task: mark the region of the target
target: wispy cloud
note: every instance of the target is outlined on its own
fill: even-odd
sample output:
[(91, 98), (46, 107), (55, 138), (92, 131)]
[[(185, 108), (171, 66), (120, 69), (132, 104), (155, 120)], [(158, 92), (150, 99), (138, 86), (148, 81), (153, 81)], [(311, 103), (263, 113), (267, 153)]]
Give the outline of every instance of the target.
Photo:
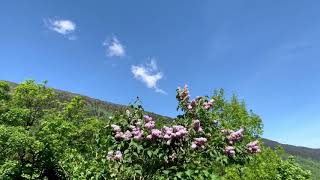
[(48, 18), (43, 20), (47, 28), (51, 30), (67, 37), (68, 37), (69, 40), (76, 40), (77, 38), (74, 33), (76, 29), (76, 25), (73, 21), (65, 19), (54, 19)]
[(102, 44), (108, 48), (106, 50), (107, 56), (111, 57), (115, 56), (116, 57), (124, 57), (126, 54), (125, 48), (120, 42), (117, 38), (117, 37), (113, 36), (111, 40), (107, 41), (106, 41)]
[(156, 92), (164, 94), (167, 94), (164, 90), (160, 89), (157, 84), (159, 80), (161, 80), (163, 77), (163, 73), (158, 70), (158, 67), (156, 61), (153, 59), (151, 59), (150, 62), (145, 65), (132, 65), (131, 67), (131, 71), (136, 79), (139, 80), (144, 83), (147, 87), (155, 90)]

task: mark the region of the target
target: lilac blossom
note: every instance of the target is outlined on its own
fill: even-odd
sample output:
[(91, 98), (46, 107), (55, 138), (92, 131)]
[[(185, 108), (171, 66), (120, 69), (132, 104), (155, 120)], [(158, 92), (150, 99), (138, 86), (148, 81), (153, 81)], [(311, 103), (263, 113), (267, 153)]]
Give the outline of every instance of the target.
[(164, 126), (162, 129), (162, 138), (168, 141), (165, 142), (169, 145), (171, 144), (172, 140), (173, 139), (177, 139), (184, 138), (187, 134), (188, 133), (186, 128), (184, 126), (178, 125), (177, 125), (170, 127)]
[(187, 107), (189, 111), (190, 110), (194, 109), (194, 107), (196, 107), (197, 100), (195, 99), (193, 100), (192, 100), (190, 104), (189, 103)]
[(132, 137), (136, 140), (138, 140), (142, 139), (143, 132), (140, 128), (136, 127), (135, 126), (132, 130), (132, 132), (131, 132), (134, 137)]
[(224, 152), (229, 156), (234, 156), (235, 154), (235, 148), (232, 146), (229, 146), (225, 147), (225, 148)]
[(193, 149), (199, 148), (197, 147), (205, 148), (205, 146), (204, 146), (207, 141), (207, 138), (201, 137), (199, 138), (194, 138), (194, 142), (193, 140), (191, 147)]
[(122, 159), (122, 155), (121, 151), (116, 151), (115, 153), (114, 160), (121, 160)]
[(177, 99), (181, 100), (179, 101), (184, 101), (188, 99), (189, 97), (189, 92), (188, 87), (186, 84), (182, 90), (180, 87), (178, 87), (177, 92)]
[(161, 136), (161, 131), (157, 129), (152, 129), (151, 132), (152, 138), (160, 138)]
[(252, 154), (261, 152), (261, 150), (259, 146), (258, 145), (259, 141), (256, 140), (247, 144), (247, 149), (251, 154), (252, 152)]
[(203, 108), (207, 110), (209, 110), (213, 105), (213, 101), (210, 100), (209, 102), (204, 102), (203, 104)]
[(237, 131), (235, 132), (232, 131), (227, 138), (229, 142), (229, 144), (233, 144), (238, 141), (242, 139), (244, 130), (245, 129), (241, 128)]
[(148, 129), (153, 129), (155, 126), (155, 122), (154, 121), (150, 121), (146, 123), (144, 127)]
[(134, 136), (133, 138), (136, 140), (141, 140), (142, 138), (142, 133), (139, 134)]
[(113, 124), (111, 126), (114, 132), (120, 132), (121, 131), (121, 127), (117, 125)]
[(203, 130), (200, 124), (200, 120), (194, 120), (192, 125), (194, 130), (197, 132), (203, 132)]
[(186, 128), (184, 126), (178, 125), (174, 125), (176, 126), (172, 126), (173, 130), (174, 134), (175, 132), (175, 137), (181, 137), (185, 136), (188, 132)]
[(109, 151), (107, 155), (107, 159), (110, 160), (118, 160), (116, 161), (122, 160), (123, 155), (122, 155), (121, 151), (117, 151), (114, 153), (113, 151)]
[(118, 132), (115, 134), (115, 138), (118, 139), (122, 138), (124, 134), (122, 133), (124, 132)]
[(152, 135), (148, 135), (147, 134), (146, 139), (151, 140), (152, 139)]
[(132, 133), (128, 130), (123, 134), (122, 138), (127, 141), (130, 140), (131, 136), (132, 138)]
[(191, 146), (192, 149), (196, 149), (197, 147), (197, 145), (193, 142)]
[(201, 146), (205, 144), (207, 142), (207, 138), (201, 137), (199, 138), (194, 138), (195, 142), (197, 146)]
[(153, 120), (151, 116), (147, 115), (142, 116), (144, 117), (145, 122), (149, 122)]

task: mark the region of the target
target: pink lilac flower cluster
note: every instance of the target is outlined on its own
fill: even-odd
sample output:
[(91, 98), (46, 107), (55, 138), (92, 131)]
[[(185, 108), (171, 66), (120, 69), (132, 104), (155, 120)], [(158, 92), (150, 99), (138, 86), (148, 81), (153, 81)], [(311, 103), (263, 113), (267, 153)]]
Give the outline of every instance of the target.
[(162, 132), (160, 130), (156, 129), (152, 129), (151, 132), (151, 134), (146, 137), (146, 138), (150, 140), (151, 139), (157, 139), (162, 137)]
[(122, 138), (126, 141), (130, 140), (131, 136), (132, 138), (132, 134), (128, 129), (122, 136)]
[(259, 146), (258, 145), (259, 142), (256, 140), (247, 144), (247, 149), (251, 154), (252, 152), (252, 154), (261, 152), (261, 150)]
[(173, 129), (174, 128), (165, 126), (161, 129), (163, 129), (163, 135), (164, 133), (163, 138), (168, 140), (172, 138), (173, 135), (174, 137), (173, 133), (174, 135), (173, 130)]
[(213, 105), (214, 100), (212, 98), (210, 101), (206, 102), (203, 103), (203, 108), (207, 110), (209, 110)]
[(144, 127), (150, 130), (154, 128), (155, 126), (155, 121), (153, 121), (152, 117), (147, 115), (144, 115), (145, 124)]
[(138, 127), (132, 126), (131, 129), (132, 129), (131, 133), (132, 133), (134, 139), (137, 140), (141, 140), (143, 135), (143, 130), (142, 130)]
[(172, 126), (173, 130), (173, 133), (171, 135), (175, 138), (181, 138), (185, 136), (185, 134), (186, 136), (188, 132), (187, 130), (184, 126), (180, 125), (174, 125), (176, 126)]
[(228, 143), (231, 145), (235, 143), (236, 142), (240, 141), (242, 139), (244, 130), (243, 128), (238, 129), (240, 130), (233, 132), (235, 131), (229, 130), (222, 130), (222, 131), (226, 136), (227, 134)]
[(194, 130), (197, 132), (203, 132), (203, 130), (200, 124), (200, 120), (194, 120), (192, 125)]
[(187, 107), (189, 111), (190, 110), (193, 110), (196, 106), (199, 100), (203, 98), (202, 96), (198, 96), (190, 102)]
[(148, 115), (144, 115), (143, 117), (146, 123), (147, 122), (153, 121), (153, 118), (152, 117)]
[(122, 160), (123, 156), (121, 152), (122, 151), (117, 151), (114, 153), (113, 151), (109, 151), (107, 154), (107, 159), (110, 160), (116, 160), (117, 161)]
[(155, 129), (155, 122), (152, 117), (148, 115), (145, 115), (143, 116), (145, 123), (144, 127), (152, 132), (150, 133), (152, 134), (147, 135), (146, 138), (150, 140), (153, 139), (161, 138), (162, 136), (161, 131), (157, 129)]
[(196, 100), (192, 100), (191, 103), (189, 103), (187, 107), (189, 109), (187, 110), (191, 110), (190, 111), (196, 107)]
[(163, 129), (164, 137), (163, 135), (164, 139), (180, 138), (183, 138), (188, 133), (187, 129), (183, 126), (179, 125), (174, 125), (176, 126), (168, 127), (164, 126)]
[(201, 148), (205, 148), (205, 146), (204, 146), (207, 141), (207, 138), (201, 137), (199, 138), (194, 138), (194, 141), (192, 143), (191, 148), (194, 149), (201, 147)]
[(139, 127), (131, 126), (132, 131), (130, 131), (128, 130), (123, 133), (122, 131), (121, 133), (121, 129), (120, 126), (112, 124), (111, 126), (113, 130), (115, 133), (115, 138), (118, 139), (122, 139), (126, 141), (129, 141), (132, 137), (132, 135), (134, 139), (138, 140), (142, 139), (143, 132)]
[(154, 128), (155, 126), (155, 122), (154, 121), (150, 121), (150, 122), (145, 123), (145, 128), (146, 128), (150, 130)]
[(114, 132), (121, 132), (121, 127), (117, 125), (113, 124), (111, 126)]
[(190, 102), (187, 106), (188, 110), (190, 111), (194, 110), (194, 109), (199, 101), (203, 98), (202, 96), (198, 96)]
[(229, 146), (225, 147), (225, 148), (224, 152), (229, 156), (234, 156), (235, 154), (235, 148), (232, 146)]
[(167, 140), (171, 140), (173, 138), (179, 138), (185, 136), (187, 133), (187, 129), (184, 127), (179, 125), (170, 127), (163, 126), (162, 131), (158, 129), (155, 129), (155, 121), (150, 116), (146, 115), (144, 115), (145, 124), (145, 128), (150, 130), (150, 133), (146, 138), (150, 140), (152, 139), (156, 139), (163, 138)]
[(190, 96), (189, 93), (188, 87), (186, 84), (182, 90), (180, 87), (178, 87), (177, 92), (177, 98), (179, 101), (183, 101), (188, 100)]

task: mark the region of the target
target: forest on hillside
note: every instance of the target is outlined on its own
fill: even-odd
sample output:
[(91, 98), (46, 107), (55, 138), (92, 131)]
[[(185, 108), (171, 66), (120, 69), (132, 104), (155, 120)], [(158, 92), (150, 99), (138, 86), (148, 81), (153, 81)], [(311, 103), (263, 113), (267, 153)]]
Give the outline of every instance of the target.
[(211, 97), (203, 96), (191, 99), (187, 86), (177, 89), (178, 108), (182, 113), (173, 121), (144, 111), (139, 99), (123, 111), (111, 112), (105, 112), (87, 104), (83, 98), (78, 96), (61, 99), (53, 89), (47, 87), (46, 83), (38, 84), (30, 80), (24, 82), (13, 88), (6, 82), (0, 82), (0, 179), (227, 179), (233, 180), (242, 179), (254, 180), (258, 179), (283, 180), (290, 179), (295, 180), (312, 179), (311, 172), (301, 167), (292, 156), (284, 158), (284, 151), (278, 148), (272, 149), (264, 145), (260, 137), (263, 131), (263, 124), (259, 116), (246, 109), (245, 103), (240, 101), (234, 96), (229, 101), (225, 99), (223, 90), (217, 90)]

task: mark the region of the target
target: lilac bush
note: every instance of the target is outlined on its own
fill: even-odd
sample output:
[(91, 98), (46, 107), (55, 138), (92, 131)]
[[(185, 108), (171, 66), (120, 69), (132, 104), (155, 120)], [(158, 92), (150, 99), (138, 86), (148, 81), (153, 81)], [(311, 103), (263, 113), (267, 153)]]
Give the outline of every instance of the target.
[[(230, 125), (220, 119), (225, 115), (221, 109), (221, 96), (217, 95), (210, 98), (203, 96), (199, 96), (191, 101), (188, 86), (184, 86), (184, 88), (177, 88), (178, 109), (185, 113), (170, 123), (164, 123), (147, 114), (144, 114), (141, 106), (132, 106), (132, 109), (124, 115), (114, 118), (116, 120), (110, 126), (113, 136), (112, 145), (110, 151), (107, 155), (107, 159), (117, 164), (116, 166), (123, 169), (127, 173), (133, 173), (132, 176), (137, 177), (143, 176), (146, 177), (176, 177), (185, 178), (193, 176), (207, 178), (212, 174), (219, 173), (216, 169), (230, 164), (242, 163), (248, 161), (248, 157), (260, 152), (259, 144), (257, 140), (253, 141), (253, 134), (245, 131), (245, 127), (238, 126), (238, 130), (234, 131), (230, 129)], [(200, 173), (203, 170), (209, 173)], [(122, 175), (116, 174), (120, 177)]]

